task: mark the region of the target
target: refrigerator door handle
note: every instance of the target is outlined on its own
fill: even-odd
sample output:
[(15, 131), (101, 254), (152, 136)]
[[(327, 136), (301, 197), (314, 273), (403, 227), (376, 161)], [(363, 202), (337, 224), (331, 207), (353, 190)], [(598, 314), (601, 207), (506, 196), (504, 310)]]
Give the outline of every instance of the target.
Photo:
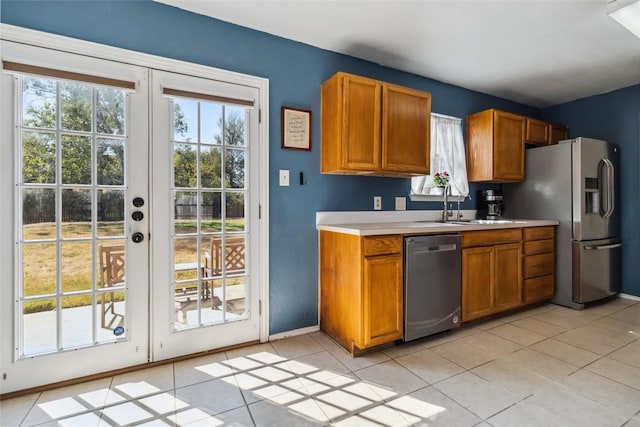
[(612, 163), (609, 159), (604, 158), (600, 160), (598, 167), (598, 175), (600, 199), (599, 208), (600, 217), (608, 218), (613, 214), (614, 206), (614, 175), (613, 170), (614, 167)]
[(604, 159), (608, 171), (607, 182), (608, 187), (607, 191), (608, 201), (608, 211), (606, 217), (609, 218), (613, 214), (615, 207), (615, 201), (614, 192), (615, 184), (614, 186), (615, 175), (615, 171), (613, 163), (608, 159)]
[(605, 250), (617, 248), (622, 246), (621, 242), (616, 244), (605, 245), (595, 246), (584, 246), (584, 249), (589, 250)]

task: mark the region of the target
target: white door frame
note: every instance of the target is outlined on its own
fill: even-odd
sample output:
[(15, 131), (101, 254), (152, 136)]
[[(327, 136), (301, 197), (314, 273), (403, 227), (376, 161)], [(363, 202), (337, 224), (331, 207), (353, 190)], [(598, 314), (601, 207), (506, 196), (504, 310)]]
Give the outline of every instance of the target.
[[(259, 206), (254, 208), (261, 212), (257, 235), (259, 235), (259, 269), (255, 272), (259, 283), (259, 297), (261, 312), (259, 323), (260, 342), (266, 342), (269, 337), (269, 149), (269, 83), (268, 79), (208, 67), (84, 41), (4, 24), (0, 24), (0, 38), (3, 40), (83, 55), (159, 70), (179, 73), (253, 87), (260, 92), (255, 106), (260, 110), (261, 119), (259, 125), (259, 175), (253, 182), (258, 184), (254, 190), (259, 192)], [(0, 269), (2, 273), (0, 283), (14, 283), (15, 273), (14, 269), (15, 249), (11, 236), (14, 225), (14, 187), (3, 183), (13, 183), (13, 167), (0, 167), (0, 200), (13, 200), (12, 204), (6, 203), (0, 204)], [(0, 387), (3, 394), (15, 390), (2, 385), (2, 373), (6, 364), (11, 364), (4, 352), (0, 352)], [(0, 307), (0, 322), (5, 325), (13, 325), (13, 309), (7, 310), (5, 306)], [(13, 144), (0, 144), (0, 159), (13, 159)], [(0, 288), (1, 301), (13, 301), (13, 285)], [(13, 333), (1, 335), (0, 348), (13, 348)], [(0, 129), (0, 136), (4, 138), (12, 133), (12, 129), (4, 129)], [(5, 99), (7, 88), (0, 85), (0, 99)], [(5, 115), (6, 103), (0, 101), (0, 114)]]

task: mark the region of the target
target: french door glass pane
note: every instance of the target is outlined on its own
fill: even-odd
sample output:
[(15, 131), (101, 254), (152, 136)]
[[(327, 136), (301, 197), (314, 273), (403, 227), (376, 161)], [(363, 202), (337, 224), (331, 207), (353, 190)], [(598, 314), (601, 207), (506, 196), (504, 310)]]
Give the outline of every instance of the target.
[(222, 209), (221, 204), (222, 196), (222, 192), (201, 192), (201, 219), (200, 223), (201, 229), (201, 233), (210, 233), (219, 232), (223, 229), (221, 228), (222, 220)]
[(57, 113), (56, 107), (57, 103), (57, 85), (55, 80), (33, 77), (26, 77), (22, 79), (22, 123), (24, 127), (55, 129)]
[(19, 235), (21, 279), (17, 304), (22, 315), (18, 320), (20, 331), (20, 356), (31, 356), (76, 348), (125, 338), (124, 331), (113, 332), (119, 326), (125, 326), (124, 303), (126, 299), (124, 238), (125, 228), (125, 168), (127, 95), (123, 90), (102, 88), (89, 84), (38, 78), (18, 78), (22, 113), (18, 121), (20, 144), (18, 196), (21, 201)]
[(69, 83), (64, 82), (60, 84), (60, 100), (62, 112), (61, 117), (61, 129), (85, 132), (91, 132), (92, 128), (92, 90), (91, 86), (85, 84)]
[(23, 131), (22, 134), (22, 175), (24, 183), (51, 184), (55, 183), (56, 179), (56, 151), (57, 147), (55, 133)]
[(55, 193), (55, 189), (29, 188), (22, 189), (22, 239), (25, 241), (47, 239), (52, 239), (56, 237), (56, 222)]
[(97, 222), (96, 226), (98, 231), (97, 233), (98, 237), (111, 237), (124, 236), (125, 232), (124, 228), (125, 194), (123, 190), (111, 189), (102, 189), (97, 191)]
[(85, 189), (62, 189), (62, 216), (61, 233), (63, 238), (90, 238), (92, 235), (92, 222), (91, 213), (92, 211), (91, 190)]
[(35, 299), (27, 301), (23, 301), (22, 306), (23, 320), (22, 349), (22, 354), (27, 356), (32, 355), (52, 352), (57, 350), (57, 320), (56, 316), (57, 300), (54, 298), (47, 298), (43, 299)]
[(22, 293), (24, 297), (31, 297), (45, 295), (55, 294), (56, 290), (56, 270), (57, 248), (56, 244), (50, 243), (44, 243), (40, 244), (24, 244), (22, 252), (23, 274), (22, 284), (23, 286)]
[(174, 99), (172, 104), (173, 108), (174, 138), (172, 142), (173, 156), (173, 216), (174, 220), (173, 247), (174, 272), (172, 285), (169, 289), (175, 309), (173, 328), (179, 330), (246, 318), (245, 303), (246, 287), (245, 250), (248, 234), (245, 225), (245, 173), (247, 166), (247, 150), (245, 134), (247, 113), (244, 108), (203, 101)]
[(97, 88), (96, 115), (96, 124), (97, 132), (101, 134), (111, 135), (124, 136), (125, 132), (124, 123), (125, 125), (125, 95), (123, 91), (117, 89), (105, 88)]
[[(82, 291), (91, 291), (93, 274), (92, 267), (93, 262), (92, 255), (92, 249), (93, 243), (90, 241), (66, 241), (61, 244), (61, 260), (62, 258), (61, 268), (62, 292), (66, 293)], [(88, 297), (88, 303), (91, 303), (91, 294)]]
[(121, 138), (111, 138), (97, 137), (97, 185), (124, 185), (125, 158), (125, 140)]

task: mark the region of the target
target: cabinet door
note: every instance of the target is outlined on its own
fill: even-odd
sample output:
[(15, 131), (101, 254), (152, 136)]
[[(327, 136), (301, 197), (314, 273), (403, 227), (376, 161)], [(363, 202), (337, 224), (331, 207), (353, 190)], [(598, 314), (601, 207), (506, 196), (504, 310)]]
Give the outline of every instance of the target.
[(363, 309), (363, 337), (364, 347), (370, 347), (395, 341), (403, 337), (403, 293), (402, 270), (402, 254), (397, 254), (364, 258)]
[(556, 125), (551, 123), (549, 126), (550, 139), (549, 144), (557, 144), (559, 141), (568, 139), (568, 129), (562, 126)]
[(491, 314), (493, 310), (493, 283), (495, 251), (493, 247), (482, 247), (463, 249), (462, 254), (462, 295), (461, 310), (462, 321), (467, 321)]
[(519, 306), (522, 302), (522, 288), (523, 284), (522, 275), (522, 245), (519, 243), (495, 246), (495, 268), (494, 272), (495, 302), (495, 310), (500, 311)]
[(540, 120), (528, 118), (526, 120), (526, 134), (525, 139), (527, 143), (539, 145), (547, 145), (549, 142), (549, 128), (548, 123)]
[(380, 125), (381, 115), (381, 84), (374, 80), (348, 74), (344, 79), (344, 117), (342, 125), (342, 168), (347, 170), (360, 171), (374, 171), (380, 169), (380, 146), (381, 130)]
[(494, 170), (493, 177), (495, 180), (516, 181), (520, 181), (524, 179), (524, 143), (525, 121), (525, 117), (499, 111), (495, 111), (494, 122), (494, 151), (493, 166)]
[(429, 93), (389, 84), (383, 84), (382, 129), (382, 172), (399, 172), (407, 174), (425, 175), (429, 174), (430, 166), (430, 131), (431, 97)]

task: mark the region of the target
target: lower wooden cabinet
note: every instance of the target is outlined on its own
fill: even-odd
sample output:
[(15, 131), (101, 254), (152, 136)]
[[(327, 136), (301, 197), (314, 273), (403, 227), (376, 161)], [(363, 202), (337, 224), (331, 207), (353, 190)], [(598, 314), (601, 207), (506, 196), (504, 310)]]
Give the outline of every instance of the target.
[(491, 246), (485, 247), (462, 249), (462, 283), (461, 320), (466, 321), (471, 320), (491, 314), (493, 312), (494, 300), (494, 271), (492, 267), (495, 263), (495, 249)]
[(524, 229), (524, 276), (523, 295), (525, 303), (536, 302), (552, 298), (554, 294), (555, 282), (555, 239), (554, 241), (555, 231), (554, 227), (538, 227)]
[(522, 304), (522, 243), (511, 243), (497, 245), (467, 248), (462, 250), (462, 294), (461, 311), (462, 321), (469, 321), (501, 311), (516, 307)]
[[(404, 303), (403, 288), (403, 235), (361, 236), (320, 230), (319, 234), (320, 328), (352, 353), (357, 354), (367, 349), (390, 343), (403, 338)], [(462, 281), (461, 318), (466, 322), (531, 303), (551, 298), (554, 291), (554, 230), (552, 226), (486, 230), (462, 232)]]
[(495, 311), (504, 311), (518, 306), (522, 304), (522, 247), (521, 243), (514, 243), (495, 246), (495, 272), (494, 285), (495, 289), (494, 308)]
[(320, 287), (321, 309), (320, 328), (354, 355), (369, 348), (393, 342), (403, 337), (403, 239), (401, 235), (394, 235), (363, 237), (320, 230)]
[(403, 258), (401, 253), (389, 255), (364, 257), (363, 309), (363, 329), (362, 339), (364, 348), (380, 345), (402, 338), (403, 334), (403, 299), (402, 270)]
[(461, 311), (462, 321), (466, 322), (531, 303), (552, 298), (554, 293), (554, 265), (555, 229), (552, 225), (548, 227), (529, 227), (525, 228), (462, 232), (462, 292)]

